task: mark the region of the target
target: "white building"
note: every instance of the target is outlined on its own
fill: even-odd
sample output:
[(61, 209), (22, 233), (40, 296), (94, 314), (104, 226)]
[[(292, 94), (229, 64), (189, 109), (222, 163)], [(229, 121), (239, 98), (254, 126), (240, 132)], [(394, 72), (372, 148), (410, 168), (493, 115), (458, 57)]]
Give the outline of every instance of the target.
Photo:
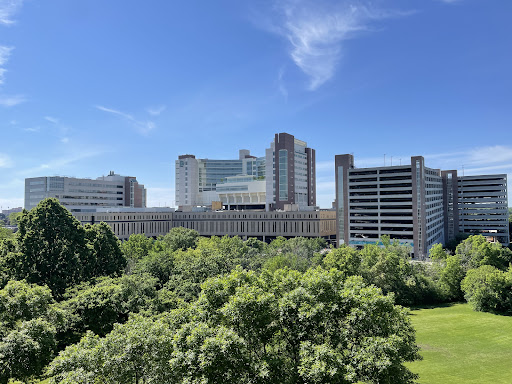
[(93, 211), (97, 208), (106, 207), (146, 207), (146, 190), (143, 185), (138, 183), (135, 177), (118, 175), (111, 171), (108, 176), (104, 176), (94, 179), (63, 177), (58, 176), (29, 178), (25, 179), (25, 209), (29, 210), (34, 207), (42, 200), (46, 198), (57, 198), (61, 204), (72, 212), (84, 212)]

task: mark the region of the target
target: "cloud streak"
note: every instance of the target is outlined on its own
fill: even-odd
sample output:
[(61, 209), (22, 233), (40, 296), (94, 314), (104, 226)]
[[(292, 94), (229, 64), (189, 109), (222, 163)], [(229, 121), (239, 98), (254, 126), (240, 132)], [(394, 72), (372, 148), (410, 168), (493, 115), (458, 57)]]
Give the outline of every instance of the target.
[(45, 116), (44, 119), (54, 124), (59, 124), (60, 120), (57, 118), (49, 116)]
[(4, 67), (4, 66), (7, 62), (10, 56), (13, 49), (13, 47), (4, 46), (0, 46), (0, 85), (4, 84), (5, 74), (7, 71)]
[(98, 105), (94, 106), (99, 110), (105, 112), (118, 116), (132, 123), (139, 133), (146, 135), (150, 132), (155, 128), (155, 124), (151, 121), (143, 121), (135, 119), (133, 116), (127, 113), (117, 110)]
[(279, 2), (277, 7), (281, 12), (281, 19), (278, 27), (273, 30), (286, 38), (290, 45), (290, 55), (295, 64), (309, 77), (309, 90), (315, 90), (333, 77), (342, 57), (343, 43), (347, 40), (355, 37), (359, 32), (369, 31), (372, 22), (383, 19), (411, 14), (411, 12), (386, 11), (374, 8), (369, 1), (350, 2), (346, 0), (338, 1), (333, 5), (321, 0), (284, 0)]
[(20, 9), (23, 2), (22, 0), (0, 0), (0, 25), (10, 25), (16, 23), (13, 19), (14, 14)]
[(63, 171), (62, 169), (74, 163), (82, 161), (103, 154), (104, 152), (93, 150), (80, 153), (74, 154), (53, 159), (47, 162), (43, 163), (36, 167), (23, 170), (17, 173), (22, 176), (39, 175), (42, 171), (46, 171), (47, 173), (56, 174)]
[(166, 106), (162, 105), (155, 107), (148, 107), (146, 110), (150, 115), (155, 116), (159, 116), (166, 108)]
[(18, 105), (27, 101), (27, 99), (22, 95), (14, 95), (10, 96), (0, 95), (0, 105), (6, 107), (12, 107)]
[(12, 161), (10, 157), (8, 155), (0, 153), (0, 168), (10, 168), (12, 165)]

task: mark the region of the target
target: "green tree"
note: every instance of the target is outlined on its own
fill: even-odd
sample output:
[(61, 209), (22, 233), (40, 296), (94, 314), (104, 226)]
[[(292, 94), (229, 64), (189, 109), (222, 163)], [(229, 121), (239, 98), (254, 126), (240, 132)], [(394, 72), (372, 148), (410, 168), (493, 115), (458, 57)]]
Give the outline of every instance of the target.
[(480, 311), (511, 315), (512, 313), (512, 266), (506, 272), (502, 271), (491, 265), (484, 265), (476, 269), (472, 269), (468, 271), (461, 285), (464, 292), (465, 297), (468, 302), (475, 310)]
[(160, 303), (155, 301), (158, 297), (156, 288), (157, 280), (147, 275), (127, 275), (117, 278), (100, 278), (96, 284), (84, 283), (65, 292), (68, 299), (59, 303), (59, 307), (67, 316), (67, 328), (64, 337), (71, 341), (77, 341), (86, 331), (90, 330), (103, 337), (112, 330), (115, 323), (123, 323), (127, 321), (130, 313), (135, 313), (145, 310), (150, 310), (155, 307), (160, 307)]
[(171, 231), (161, 238), (159, 240), (166, 244), (173, 252), (179, 249), (183, 250), (187, 250), (189, 248), (195, 248), (199, 238), (199, 234), (196, 230), (189, 229), (182, 227), (176, 227), (169, 230)]
[(131, 383), (166, 383), (171, 382), (171, 371), (168, 364), (171, 357), (173, 332), (164, 322), (134, 315), (126, 324), (116, 324), (112, 332), (102, 339), (90, 332), (85, 335), (78, 344), (66, 347), (50, 365), (48, 371), (51, 383), (73, 384), (102, 383), (108, 384)]
[(440, 287), (445, 297), (449, 301), (458, 301), (463, 299), (463, 294), (461, 288), (461, 283), (465, 276), (460, 257), (457, 255), (447, 257), (444, 267), (440, 271), (439, 279)]
[(156, 320), (134, 315), (126, 324), (115, 326), (112, 332), (101, 338), (88, 333), (77, 345), (68, 346), (51, 364), (48, 373), (53, 383), (89, 383), (93, 382), (114, 383), (170, 382), (177, 383), (325, 383), (412, 383), (416, 377), (402, 364), (419, 358), (413, 330), (406, 310), (394, 304), (392, 295), (384, 296), (379, 288), (366, 286), (360, 277), (351, 277), (345, 281), (344, 274), (336, 270), (311, 269), (304, 273), (291, 270), (263, 271), (260, 275), (239, 268), (226, 275), (209, 279), (204, 283), (198, 300), (188, 306), (170, 311)]
[(9, 214), (8, 218), (9, 224), (13, 226), (17, 226), (19, 222), (20, 217), (25, 213), (23, 212), (14, 212), (10, 214)]
[(0, 225), (0, 242), (4, 239), (13, 238), (14, 236), (14, 235), (11, 229), (7, 228), (4, 227)]
[(335, 268), (342, 272), (347, 276), (351, 276), (356, 275), (360, 273), (361, 261), (361, 257), (359, 252), (352, 247), (345, 245), (341, 245), (339, 248), (332, 250), (327, 254), (323, 260), (324, 267), (328, 269)]
[(437, 243), (432, 246), (429, 251), (429, 258), (434, 261), (442, 260), (446, 260), (448, 256), (447, 252), (443, 249), (443, 245), (439, 243)]
[(195, 249), (189, 248), (186, 250), (179, 249), (173, 253), (173, 261), (174, 265), (173, 274), (166, 285), (170, 289), (175, 291), (179, 296), (188, 301), (192, 301), (196, 299), (200, 292), (200, 285), (208, 278), (221, 275), (229, 272), (238, 265), (247, 266), (251, 261), (247, 258), (251, 255), (250, 248), (240, 238), (225, 236), (221, 238), (214, 236), (210, 238), (199, 238)]
[(142, 274), (146, 273), (158, 279), (159, 283), (159, 288), (166, 284), (175, 272), (174, 265), (174, 255), (169, 249), (163, 249), (165, 250), (157, 251), (153, 250), (149, 252), (149, 254), (138, 261), (132, 268), (135, 273)]
[(465, 270), (477, 268), (483, 265), (491, 265), (503, 270), (507, 269), (512, 259), (512, 253), (509, 249), (501, 247), (501, 244), (495, 243), (489, 243), (482, 235), (473, 235), (460, 243), (456, 249), (456, 254), (460, 256), (462, 265)]
[(54, 302), (51, 291), (47, 286), (39, 286), (35, 284), (29, 284), (24, 281), (9, 281), (7, 285), (0, 291), (0, 325), (8, 329), (13, 329), (17, 322), (31, 320), (40, 317), (47, 317), (50, 306)]
[(119, 276), (126, 265), (126, 259), (121, 250), (120, 242), (111, 229), (105, 222), (99, 224), (89, 225), (85, 225), (85, 237), (87, 241), (89, 250), (87, 260), (83, 260), (82, 267), (83, 269), (82, 278), (87, 281), (93, 277), (102, 276)]
[[(365, 286), (359, 277), (351, 277), (345, 283), (341, 272), (334, 270), (314, 269), (303, 274), (289, 270), (278, 270), (272, 273), (264, 271), (261, 277), (242, 271), (235, 271), (227, 276), (208, 280), (203, 286), (203, 290), (198, 301), (199, 310), (198, 319), (205, 319), (206, 326), (195, 322), (183, 325), (181, 330), (217, 328), (221, 326), (233, 330), (240, 339), (230, 336), (228, 345), (237, 345), (238, 351), (243, 351), (243, 356), (238, 357), (238, 364), (224, 360), (225, 376), (242, 382), (319, 383), (341, 382), (350, 383), (361, 381), (372, 383), (410, 383), (415, 377), (401, 363), (419, 358), (414, 341), (414, 333), (405, 310), (394, 306), (392, 296), (382, 296), (380, 289)], [(218, 382), (219, 377), (215, 371), (206, 372), (199, 369), (202, 364), (186, 365), (181, 369), (179, 363), (174, 362), (173, 367), (180, 375), (178, 382)], [(203, 342), (179, 350), (196, 356), (206, 348)], [(250, 377), (252, 381), (244, 381), (244, 377)]]
[(132, 260), (139, 260), (148, 255), (150, 251), (153, 247), (153, 239), (147, 237), (143, 234), (131, 234), (128, 240), (122, 243), (121, 249), (127, 259)]
[(449, 252), (454, 253), (455, 253), (457, 246), (463, 241), (467, 239), (470, 235), (471, 234), (460, 232), (458, 233), (457, 233), (453, 239), (447, 241), (445, 245), (445, 247)]
[(13, 277), (20, 279), (25, 279), (30, 283), (47, 285), (57, 297), (61, 297), (66, 288), (80, 281), (82, 272), (82, 261), (87, 258), (88, 251), (85, 238), (85, 230), (77, 220), (55, 199), (45, 199), (29, 212), (25, 212), (20, 218), (16, 235), (17, 243), (17, 253), (9, 258), (9, 269)]
[(414, 270), (413, 266), (410, 261), (410, 248), (393, 243), (383, 238), (384, 248), (377, 245), (367, 245), (360, 251), (361, 259), (360, 273), (368, 284), (373, 284), (382, 289), (385, 294), (394, 293), (398, 304), (405, 305), (411, 305), (416, 303), (415, 296), (417, 292)]
[(43, 373), (43, 368), (52, 360), (56, 345), (55, 340), (55, 328), (48, 322), (40, 318), (22, 322), (18, 329), (15, 329), (0, 341), (0, 383), (5, 384), (11, 379), (18, 379), (26, 382), (28, 379), (39, 376)]

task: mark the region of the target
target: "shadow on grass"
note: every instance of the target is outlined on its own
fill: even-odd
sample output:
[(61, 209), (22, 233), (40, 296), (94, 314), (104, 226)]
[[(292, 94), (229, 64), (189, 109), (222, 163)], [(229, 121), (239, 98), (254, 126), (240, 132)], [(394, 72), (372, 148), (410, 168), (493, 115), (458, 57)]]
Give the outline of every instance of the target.
[(456, 304), (462, 304), (466, 302), (450, 302), (448, 303), (426, 304), (421, 305), (417, 305), (411, 306), (409, 307), (411, 311), (415, 310), (426, 309), (445, 308), (450, 307)]

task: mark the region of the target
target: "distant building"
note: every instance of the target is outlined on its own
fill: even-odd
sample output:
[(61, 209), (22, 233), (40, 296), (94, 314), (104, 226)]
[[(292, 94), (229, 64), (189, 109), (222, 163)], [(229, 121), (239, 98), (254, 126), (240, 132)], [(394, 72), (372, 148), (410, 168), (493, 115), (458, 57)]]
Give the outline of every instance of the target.
[(12, 213), (15, 213), (22, 212), (23, 208), (21, 207), (17, 207), (16, 208), (6, 209), (8, 210), (3, 210), (0, 212), (6, 216), (8, 216)]
[(42, 200), (50, 197), (59, 199), (60, 203), (72, 212), (84, 212), (93, 211), (97, 208), (108, 207), (124, 207), (141, 208), (146, 207), (147, 192), (143, 185), (138, 183), (137, 178), (130, 176), (121, 176), (111, 171), (108, 176), (103, 176), (96, 179), (84, 179), (58, 176), (29, 178), (25, 179), (25, 209), (29, 210), (34, 207)]
[(310, 209), (316, 206), (315, 151), (307, 146), (305, 142), (294, 138), (294, 136), (286, 133), (278, 133), (263, 157), (257, 157), (251, 156), (249, 150), (240, 150), (238, 159), (225, 160), (197, 159), (193, 154), (181, 155), (176, 162), (175, 182), (176, 204), (179, 210), (190, 211), (197, 207), (211, 207), (214, 202), (221, 202), (226, 209), (253, 209), (270, 211), (284, 208), (286, 204), (295, 204), (301, 209)]
[[(251, 156), (249, 150), (239, 150), (239, 160), (226, 160), (198, 159), (193, 155), (181, 155), (176, 162), (175, 179), (175, 187), (176, 205), (181, 209), (185, 209), (200, 206), (211, 206), (213, 201), (221, 201), (216, 186), (227, 182), (229, 178), (242, 175), (253, 180), (260, 180), (265, 178), (265, 158)], [(264, 209), (264, 203), (260, 205)]]
[(412, 247), (415, 258), (424, 259), (433, 244), (445, 242), (454, 238), (457, 233), (480, 234), (508, 246), (509, 240), (507, 197), (507, 175), (490, 175), (457, 177), (457, 171), (443, 171), (426, 167), (422, 156), (411, 157), (411, 164), (407, 165), (364, 168), (355, 168), (353, 155), (348, 154), (335, 156), (337, 228), (338, 243), (359, 246), (378, 242), (382, 235), (386, 235)]

